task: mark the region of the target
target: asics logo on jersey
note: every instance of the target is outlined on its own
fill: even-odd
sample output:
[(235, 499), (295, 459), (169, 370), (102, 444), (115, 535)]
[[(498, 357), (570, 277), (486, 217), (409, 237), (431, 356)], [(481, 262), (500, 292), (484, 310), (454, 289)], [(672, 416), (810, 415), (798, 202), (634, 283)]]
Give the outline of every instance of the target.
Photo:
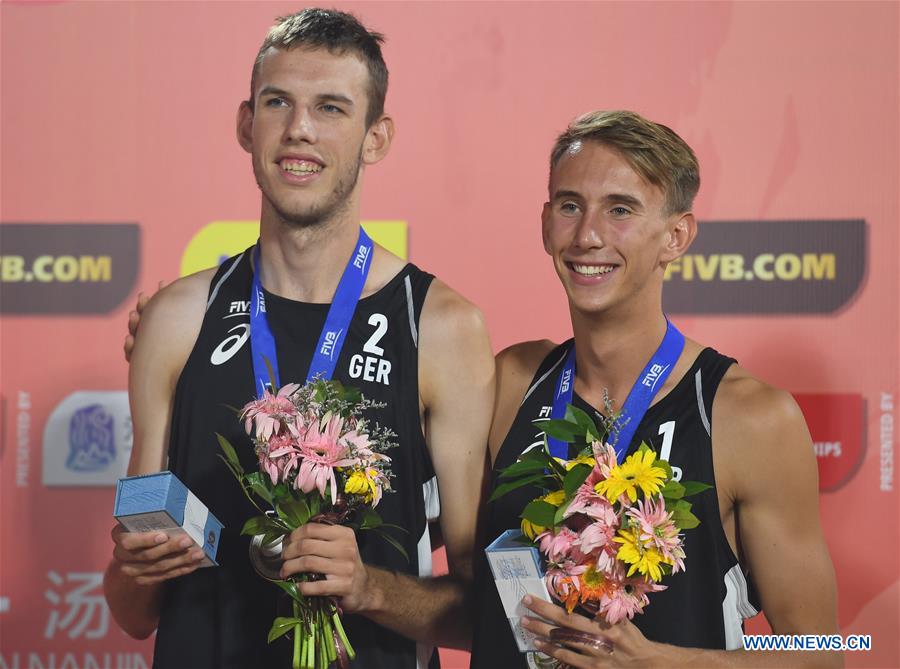
[(228, 330), (231, 334), (217, 346), (211, 354), (210, 361), (213, 365), (221, 365), (230, 360), (249, 338), (250, 326), (246, 322), (235, 326)]
[(355, 257), (352, 265), (361, 271), (364, 271), (369, 256), (370, 250), (367, 246), (360, 245), (358, 249)]
[(321, 348), (320, 353), (329, 357), (329, 359), (333, 359), (336, 344), (343, 331), (342, 329), (338, 331), (329, 331), (325, 333), (325, 337)]
[(668, 369), (669, 365), (663, 366), (654, 363), (642, 381), (642, 385), (643, 385), (653, 390), (661, 375)]
[(257, 289), (257, 309), (256, 316), (261, 312), (266, 314), (265, 298), (262, 289)]

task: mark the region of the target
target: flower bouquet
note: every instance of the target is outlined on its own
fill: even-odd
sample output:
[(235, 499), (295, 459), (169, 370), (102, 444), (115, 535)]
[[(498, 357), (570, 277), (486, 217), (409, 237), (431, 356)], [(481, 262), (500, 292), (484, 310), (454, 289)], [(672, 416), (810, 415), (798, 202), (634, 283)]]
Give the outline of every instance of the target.
[[(259, 464), (258, 472), (245, 473), (233, 447), (223, 435), (216, 434), (225, 457), (221, 456), (260, 515), (246, 521), (241, 534), (255, 536), (250, 548), (279, 561), (281, 540), (292, 531), (309, 522), (350, 525), (356, 529), (375, 530), (406, 556), (403, 546), (384, 530), (388, 527), (374, 510), (385, 492), (390, 491), (390, 460), (384, 453), (394, 445), (392, 431), (367, 423), (361, 416), (364, 410), (380, 406), (368, 401), (356, 389), (346, 388), (340, 382), (317, 379), (305, 385), (289, 384), (274, 393), (266, 391), (262, 397), (237, 410), (252, 441)], [(342, 625), (337, 600), (327, 597), (304, 597), (297, 588), (297, 582), (322, 579), (319, 574), (299, 574), (286, 581), (279, 578), (277, 566), (270, 574), (258, 568), (290, 597), (293, 616), (275, 618), (268, 635), (269, 643), (291, 631), (293, 635), (293, 669), (324, 669), (335, 663), (344, 668), (356, 656)]]
[[(619, 464), (614, 449), (601, 438), (600, 431), (588, 414), (570, 405), (563, 420), (534, 421), (545, 434), (545, 445), (528, 451), (499, 474), (502, 482), (491, 496), (492, 501), (516, 488), (532, 484), (548, 492), (527, 504), (521, 515), (522, 542), (537, 546), (546, 564), (544, 580), (551, 595), (571, 613), (577, 608), (612, 624), (642, 611), (649, 602), (648, 594), (666, 589), (660, 582), (666, 575), (685, 570), (685, 555), (681, 531), (695, 527), (700, 523), (684, 498), (712, 487), (704, 483), (676, 481), (671, 466), (645, 444)], [(546, 442), (547, 436), (578, 447), (577, 456), (568, 460), (551, 457)], [(616, 428), (615, 416), (602, 426), (607, 434)]]

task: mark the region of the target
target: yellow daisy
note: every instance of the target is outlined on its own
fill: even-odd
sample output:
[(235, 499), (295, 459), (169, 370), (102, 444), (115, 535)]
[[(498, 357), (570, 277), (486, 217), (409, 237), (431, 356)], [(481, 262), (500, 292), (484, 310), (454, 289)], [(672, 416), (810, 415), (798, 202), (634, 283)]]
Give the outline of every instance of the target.
[(612, 503), (621, 495), (625, 493), (633, 503), (637, 500), (637, 489), (640, 488), (645, 497), (658, 493), (667, 473), (662, 469), (653, 465), (656, 459), (656, 453), (651, 450), (647, 450), (642, 453), (638, 452), (627, 457), (624, 463), (611, 469), (608, 479), (598, 482), (595, 486), (595, 491), (599, 494), (603, 495)]
[(644, 576), (648, 576), (655, 581), (660, 581), (663, 575), (659, 564), (668, 562), (656, 549), (640, 541), (640, 528), (632, 528), (625, 530), (620, 530), (613, 540), (621, 545), (617, 553), (617, 558), (630, 565), (627, 574), (629, 578), (636, 570)]
[(589, 465), (592, 468), (596, 466), (596, 461), (594, 457), (586, 455), (580, 455), (574, 459), (567, 461), (564, 466), (567, 471), (569, 471), (575, 467), (576, 465), (583, 464)]
[[(520, 526), (523, 534), (527, 537), (532, 540), (537, 536), (546, 531), (546, 527), (535, 524), (528, 520), (523, 518)], [(537, 499), (546, 502), (558, 508), (565, 500), (565, 490), (557, 490)]]

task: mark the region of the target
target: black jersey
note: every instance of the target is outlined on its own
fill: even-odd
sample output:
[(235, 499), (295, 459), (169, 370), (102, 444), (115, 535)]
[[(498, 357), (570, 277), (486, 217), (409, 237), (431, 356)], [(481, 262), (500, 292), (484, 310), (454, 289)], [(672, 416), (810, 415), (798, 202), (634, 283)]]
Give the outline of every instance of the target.
[[(166, 583), (154, 655), (154, 667), (238, 669), (290, 667), (292, 644), (286, 636), (268, 645), (266, 635), (275, 615), (290, 615), (290, 604), (279, 588), (257, 575), (248, 559), (249, 538), (239, 534), (244, 522), (256, 512), (220, 458), (215, 432), (225, 435), (233, 444), (246, 471), (254, 471), (258, 465), (252, 447), (240, 421), (226, 405), (239, 407), (255, 398), (249, 339), (249, 303), (252, 275), (249, 250), (223, 263), (212, 281), (201, 330), (176, 386), (169, 449), (169, 467), (225, 525), (218, 553), (219, 567), (205, 568)], [(427, 528), (425, 491), (434, 491), (433, 471), (419, 420), (417, 330), (422, 304), (433, 277), (409, 264), (379, 291), (358, 301), (333, 378), (360, 389), (367, 398), (386, 405), (367, 414), (368, 418), (396, 432), (399, 446), (391, 451), (394, 492), (385, 494), (377, 509), (385, 521), (407, 529), (406, 533), (393, 532), (409, 554), (409, 562), (381, 537), (364, 531), (357, 537), (362, 558), (365, 563), (417, 576), (431, 575), (431, 550)], [(330, 305), (301, 303), (266, 293), (267, 317), (276, 342), (281, 383), (304, 382)], [(346, 615), (343, 623), (358, 655), (352, 667), (411, 668), (427, 665), (437, 654), (360, 616)]]
[[(686, 571), (667, 577), (667, 590), (650, 595), (650, 604), (632, 620), (648, 639), (686, 647), (729, 649), (741, 647), (742, 619), (755, 615), (758, 609), (751, 604), (746, 577), (727, 541), (721, 522), (715, 488), (691, 497), (692, 510), (701, 522), (699, 527), (685, 532)], [(627, 452), (632, 454), (644, 441), (671, 463), (676, 478), (715, 484), (711, 443), (711, 406), (719, 383), (733, 361), (706, 347), (672, 391), (648, 409), (635, 434)], [(563, 361), (572, 344), (571, 340), (553, 350), (541, 363), (495, 460), (491, 486), (496, 488), (499, 471), (515, 462), (522, 452), (543, 438), (531, 421), (550, 417), (556, 381)], [(472, 668), (516, 667), (534, 664), (527, 655), (518, 651), (483, 553), (478, 562), (479, 595), (484, 602), (478, 609), (472, 660)], [(506, 530), (519, 527), (521, 510), (542, 491), (530, 486), (512, 492), (488, 505), (485, 540), (489, 542)], [(575, 394), (573, 404), (599, 418), (596, 410)]]

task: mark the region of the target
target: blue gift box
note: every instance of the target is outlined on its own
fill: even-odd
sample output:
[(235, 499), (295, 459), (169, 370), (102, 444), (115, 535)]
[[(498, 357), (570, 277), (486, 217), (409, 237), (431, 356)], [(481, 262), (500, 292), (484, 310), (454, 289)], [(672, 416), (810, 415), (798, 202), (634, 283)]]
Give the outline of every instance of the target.
[(526, 594), (551, 602), (543, 577), (543, 570), (540, 553), (537, 548), (521, 541), (522, 533), (518, 530), (507, 530), (490, 544), (485, 551), (504, 610), (520, 652), (530, 652), (535, 650), (533, 643), (535, 637), (520, 625), (520, 617), (527, 615), (535, 616), (521, 602)]
[(114, 515), (121, 525), (131, 532), (163, 531), (170, 536), (186, 534), (194, 540), (195, 544), (203, 549), (205, 556), (200, 566), (214, 566), (218, 564), (215, 559), (223, 525), (193, 493), (172, 472), (164, 471), (159, 473), (122, 478), (118, 480), (114, 509)]

